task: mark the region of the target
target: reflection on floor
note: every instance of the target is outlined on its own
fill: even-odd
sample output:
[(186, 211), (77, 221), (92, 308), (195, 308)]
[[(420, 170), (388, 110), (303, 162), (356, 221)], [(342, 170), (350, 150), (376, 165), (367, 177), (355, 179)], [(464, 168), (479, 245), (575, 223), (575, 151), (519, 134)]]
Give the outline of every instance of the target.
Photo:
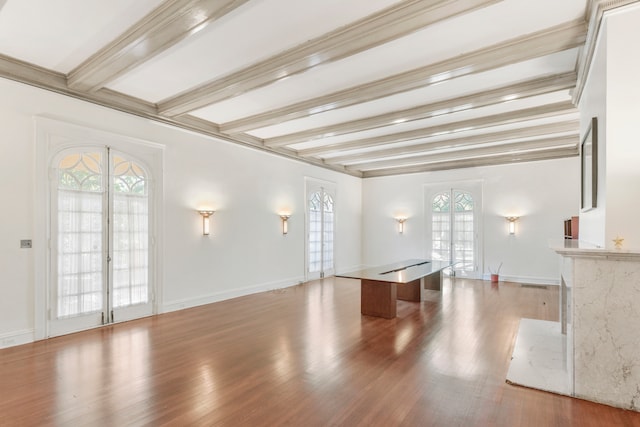
[(566, 395), (572, 395), (572, 386), (567, 363), (566, 350), (566, 336), (561, 333), (559, 322), (529, 319), (521, 319), (509, 369), (507, 375), (507, 382), (519, 385)]

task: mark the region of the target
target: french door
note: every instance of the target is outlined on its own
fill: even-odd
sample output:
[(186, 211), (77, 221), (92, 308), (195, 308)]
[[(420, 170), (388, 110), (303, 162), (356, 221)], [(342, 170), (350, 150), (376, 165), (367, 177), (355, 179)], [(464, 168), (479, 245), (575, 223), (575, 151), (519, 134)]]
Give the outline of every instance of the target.
[(48, 336), (54, 336), (152, 314), (152, 289), (150, 285), (150, 223), (151, 177), (148, 168), (138, 159), (108, 147), (77, 147), (64, 149), (53, 158), (50, 177), (50, 224), (51, 230), (49, 311)]
[(306, 270), (307, 280), (311, 280), (321, 278), (335, 274), (334, 265), (334, 233), (335, 211), (335, 190), (330, 184), (312, 181), (307, 181), (306, 190), (307, 207), (306, 211), (307, 223), (307, 266)]
[(478, 184), (474, 185), (469, 184), (461, 188), (431, 188), (427, 193), (425, 210), (427, 214), (427, 241), (429, 245), (431, 259), (454, 262), (453, 272), (462, 276), (476, 278), (481, 277), (480, 260), (481, 260), (480, 245), (481, 232), (479, 219), (481, 210), (481, 192)]

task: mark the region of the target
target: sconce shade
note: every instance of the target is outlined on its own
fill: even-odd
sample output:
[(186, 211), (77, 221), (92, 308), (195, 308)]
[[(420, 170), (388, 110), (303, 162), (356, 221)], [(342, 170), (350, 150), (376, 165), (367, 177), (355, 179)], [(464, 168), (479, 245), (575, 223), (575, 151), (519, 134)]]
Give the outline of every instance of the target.
[(282, 220), (282, 234), (285, 235), (288, 233), (288, 220), (290, 217), (290, 215), (284, 214), (280, 215), (280, 216)]
[(209, 210), (199, 210), (200, 215), (202, 215), (203, 219), (203, 235), (207, 236), (208, 235), (210, 234), (210, 221), (209, 217), (214, 214), (215, 211)]
[(519, 218), (520, 217), (511, 216), (510, 217), (506, 217), (506, 218), (508, 222), (508, 226), (509, 234), (511, 235), (515, 235), (515, 226), (516, 222)]
[(404, 222), (408, 219), (404, 217), (398, 217), (396, 218), (395, 218), (398, 223), (398, 231), (401, 235), (404, 231)]

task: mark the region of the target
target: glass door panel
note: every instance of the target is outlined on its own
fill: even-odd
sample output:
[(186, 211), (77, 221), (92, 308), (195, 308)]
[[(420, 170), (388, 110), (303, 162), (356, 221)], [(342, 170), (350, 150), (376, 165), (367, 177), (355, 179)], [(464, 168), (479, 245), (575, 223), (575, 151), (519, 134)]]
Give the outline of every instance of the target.
[(454, 271), (462, 276), (473, 277), (479, 277), (479, 241), (481, 234), (479, 228), (480, 196), (481, 192), (474, 186), (468, 189), (459, 189), (453, 188), (437, 190), (438, 189), (427, 190), (425, 210), (429, 213), (427, 227), (428, 233), (427, 237), (431, 259), (449, 261), (454, 263)]
[(320, 278), (334, 274), (334, 206), (335, 198), (331, 191), (322, 185), (308, 182), (307, 185), (307, 269), (306, 274), (308, 280)]
[(49, 331), (49, 337), (85, 329), (108, 323), (151, 314), (152, 310), (149, 295), (149, 212), (148, 181), (142, 168), (137, 164), (121, 156), (113, 156), (108, 148), (78, 149), (63, 152), (54, 162), (55, 180), (52, 184), (52, 228), (51, 275), (52, 279)]

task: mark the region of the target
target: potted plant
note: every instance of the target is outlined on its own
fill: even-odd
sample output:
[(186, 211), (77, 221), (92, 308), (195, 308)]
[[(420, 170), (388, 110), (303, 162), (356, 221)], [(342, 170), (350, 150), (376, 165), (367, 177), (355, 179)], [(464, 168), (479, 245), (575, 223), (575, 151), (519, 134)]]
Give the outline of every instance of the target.
[(499, 280), (499, 273), (503, 263), (501, 262), (496, 270), (494, 271), (489, 267), (490, 274), (492, 283), (497, 283)]

